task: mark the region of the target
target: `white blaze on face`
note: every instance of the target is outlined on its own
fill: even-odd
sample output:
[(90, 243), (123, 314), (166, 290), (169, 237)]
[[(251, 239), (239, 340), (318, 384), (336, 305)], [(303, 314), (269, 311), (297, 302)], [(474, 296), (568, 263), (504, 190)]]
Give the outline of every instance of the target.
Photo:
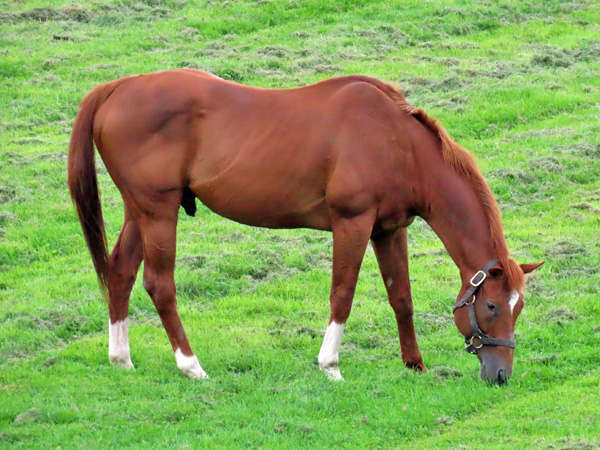
[(208, 378), (208, 376), (201, 367), (197, 358), (195, 355), (188, 356), (184, 355), (179, 348), (175, 352), (175, 357), (178, 368), (187, 376), (192, 379), (203, 379)]
[(128, 369), (134, 368), (130, 358), (130, 351), (128, 339), (128, 318), (121, 321), (118, 321), (113, 324), (109, 323), (109, 359), (112, 364), (118, 366)]
[(509, 305), (511, 309), (511, 314), (515, 313), (514, 312), (514, 309), (519, 299), (519, 293), (515, 290), (513, 290), (511, 294), (511, 296), (509, 300)]
[(319, 365), (320, 369), (324, 371), (330, 380), (338, 381), (343, 379), (339, 370), (339, 358), (338, 354), (344, 329), (344, 324), (339, 324), (334, 321), (332, 321), (327, 328), (323, 343), (318, 356)]

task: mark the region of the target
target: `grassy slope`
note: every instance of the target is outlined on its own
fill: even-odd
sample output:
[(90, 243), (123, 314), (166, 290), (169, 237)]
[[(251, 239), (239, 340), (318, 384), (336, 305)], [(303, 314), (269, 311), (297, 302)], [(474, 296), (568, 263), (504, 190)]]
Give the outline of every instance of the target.
[[(36, 448), (75, 447), (190, 448), (273, 447), (442, 448), (596, 448), (599, 441), (599, 286), (600, 130), (598, 115), (600, 76), (600, 9), (590, 1), (305, 1), (229, 2), (157, 1), (110, 3), (77, 2), (86, 10), (57, 10), (71, 1), (0, 1), (0, 343), (0, 447)], [(450, 307), (459, 286), (456, 269), (429, 228), (420, 220), (410, 228), (411, 266), (418, 332), (423, 355), (432, 372), (420, 377), (401, 367), (394, 323), (371, 250), (366, 257), (341, 354), (345, 384), (329, 384), (317, 369), (316, 357), (328, 314), (330, 234), (307, 230), (273, 231), (242, 227), (200, 208), (196, 219), (181, 215), (176, 278), (182, 318), (202, 365), (213, 378), (193, 383), (178, 374), (164, 331), (139, 281), (133, 291), (131, 343), (135, 371), (125, 372), (108, 366), (106, 315), (66, 188), (66, 145), (78, 102), (93, 85), (125, 75), (176, 67), (198, 67), (242, 83), (283, 88), (342, 74), (361, 73), (400, 83), (412, 103), (439, 117), (457, 140), (474, 151), (503, 209), (506, 235), (518, 261), (549, 261), (529, 286), (527, 306), (518, 322), (515, 376), (507, 389), (486, 386), (477, 379), (478, 361), (461, 351), (461, 340), (451, 321)], [(111, 243), (116, 239), (122, 217), (120, 198), (107, 175), (101, 170), (104, 212)], [(460, 377), (448, 379), (434, 369), (445, 365), (460, 371)], [(40, 7), (36, 18), (16, 15)], [(29, 414), (13, 423), (18, 415), (33, 408)]]

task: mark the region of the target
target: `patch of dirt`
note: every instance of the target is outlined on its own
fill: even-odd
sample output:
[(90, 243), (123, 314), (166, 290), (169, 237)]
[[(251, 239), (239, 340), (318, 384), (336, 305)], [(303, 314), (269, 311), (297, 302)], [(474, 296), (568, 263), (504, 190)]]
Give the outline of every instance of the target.
[(530, 61), (531, 64), (546, 67), (568, 67), (574, 62), (570, 51), (565, 49), (560, 49), (551, 45), (537, 45), (533, 48), (537, 51)]
[[(345, 354), (349, 354), (357, 351), (359, 347), (355, 344), (351, 342), (345, 341), (343, 341), (340, 347), (340, 351)], [(324, 332), (320, 334), (323, 336), (326, 334)]]
[(440, 49), (450, 49), (454, 48), (465, 49), (470, 49), (475, 50), (480, 49), (482, 48), (478, 45), (470, 42), (458, 42), (454, 43), (439, 43), (436, 47)]
[(432, 375), (436, 375), (442, 378), (458, 378), (464, 375), (456, 369), (450, 367), (444, 366), (436, 366), (428, 370)]
[(546, 365), (556, 361), (558, 359), (558, 355), (554, 354), (551, 354), (547, 355), (542, 355), (534, 356), (521, 360), (524, 362), (528, 363), (541, 364)]
[(25, 138), (20, 138), (13, 141), (11, 141), (15, 144), (20, 145), (29, 145), (42, 144), (46, 144), (44, 145), (50, 144), (50, 141), (38, 138), (30, 137), (23, 137)]
[(596, 443), (589, 441), (585, 439), (576, 439), (568, 437), (558, 439), (557, 443), (562, 445), (556, 450), (595, 450), (600, 448)]
[(429, 251), (417, 252), (412, 253), (409, 255), (415, 258), (419, 258), (427, 256), (443, 256), (447, 255), (447, 251), (443, 248)]
[(454, 419), (451, 418), (446, 416), (441, 416), (443, 417), (438, 417), (436, 420), (436, 422), (444, 425), (451, 425), (454, 423)]
[(448, 91), (457, 90), (462, 88), (469, 83), (468, 81), (460, 78), (456, 76), (450, 76), (429, 86), (432, 91)]
[(549, 82), (545, 84), (545, 87), (550, 90), (558, 90), (563, 89), (563, 85), (559, 83), (553, 82)]
[(109, 63), (111, 64), (101, 64), (94, 66), (92, 66), (88, 67), (88, 70), (103, 70), (117, 68), (118, 68), (122, 67), (118, 64), (114, 63)]
[(43, 367), (49, 367), (58, 363), (58, 358), (55, 356), (47, 358), (43, 363), (42, 361), (41, 366)]
[(565, 239), (551, 245), (546, 248), (545, 252), (549, 259), (556, 260), (567, 260), (581, 256), (585, 256), (589, 254), (589, 251), (586, 246), (572, 239)]
[(15, 222), (19, 219), (17, 217), (14, 213), (7, 211), (0, 211), (0, 224), (11, 222)]
[(306, 334), (312, 337), (313, 338), (320, 337), (320, 332), (317, 330), (311, 327), (307, 326), (303, 326), (295, 330), (296, 335), (297, 334)]
[(194, 269), (198, 269), (204, 267), (206, 260), (206, 256), (196, 255), (190, 255), (188, 256), (184, 256), (176, 259), (176, 264), (180, 264)]
[(293, 52), (285, 47), (281, 46), (266, 46), (257, 50), (256, 53), (263, 55), (273, 56), (279, 58), (286, 57), (295, 52)]
[(21, 13), (13, 14), (9, 16), (12, 21), (25, 21), (27, 20), (40, 22), (44, 22), (56, 20), (65, 20), (79, 22), (89, 22), (96, 14), (96, 13), (80, 6), (74, 5), (69, 5), (59, 8), (42, 7), (32, 9)]
[[(442, 91), (443, 92), (458, 91), (471, 84), (472, 82), (469, 78), (462, 76), (451, 75), (441, 80), (436, 80), (423, 77), (419, 77), (401, 80), (403, 87), (402, 91), (403, 91), (405, 95), (411, 95), (414, 93), (424, 93), (429, 92), (434, 93)], [(433, 60), (432, 58), (426, 57), (421, 57), (421, 59), (426, 58), (429, 60)], [(455, 96), (458, 98), (461, 96)]]
[(594, 40), (584, 42), (583, 46), (577, 48), (572, 51), (573, 58), (577, 61), (581, 61), (586, 62), (597, 60), (600, 56), (600, 41)]
[(589, 211), (593, 213), (598, 213), (600, 212), (600, 208), (597, 207), (587, 202), (580, 202), (582, 203), (577, 203), (569, 205), (570, 208), (581, 210), (585, 210)]
[[(501, 62), (491, 69), (485, 70), (469, 68), (456, 68), (457, 72), (463, 75), (474, 78), (487, 78), (504, 79), (512, 75), (525, 72), (521, 68), (517, 67), (513, 64), (505, 62)], [(487, 61), (481, 61), (481, 65), (485, 67)]]
[(421, 313), (417, 313), (414, 318), (419, 322), (423, 321), (424, 326), (427, 330), (425, 331), (436, 330), (447, 327), (453, 323), (453, 319), (451, 314), (439, 314), (431, 312), (425, 312)]
[(292, 36), (298, 39), (305, 39), (309, 37), (310, 35), (310, 34), (304, 31), (294, 31), (296, 32), (292, 33)]
[(549, 322), (561, 325), (563, 325), (569, 322), (579, 319), (580, 314), (576, 312), (565, 306), (554, 308), (548, 311), (545, 318)]
[(314, 67), (314, 72), (317, 73), (329, 73), (338, 72), (342, 70), (341, 66), (330, 64), (319, 64), (315, 66)]
[(65, 162), (68, 160), (68, 153), (65, 151), (61, 151), (57, 152), (45, 153), (33, 157), (33, 159), (42, 160), (58, 161)]
[(564, 127), (562, 128), (551, 128), (536, 130), (528, 130), (520, 132), (513, 134), (513, 138), (517, 140), (527, 138), (532, 138), (552, 136), (570, 136), (574, 134), (575, 130), (570, 127)]
[(468, 103), (469, 99), (468, 97), (454, 96), (449, 99), (444, 99), (432, 104), (431, 106), (440, 108), (453, 110), (460, 111), (464, 110), (466, 104)]
[(563, 152), (575, 154), (580, 157), (585, 157), (595, 159), (600, 159), (600, 143), (586, 143), (578, 143), (566, 145), (562, 145), (554, 147), (553, 150), (559, 152)]
[(13, 422), (13, 425), (18, 425), (35, 422), (40, 422), (42, 419), (41, 411), (37, 408), (32, 408), (16, 416)]
[(503, 178), (519, 182), (519, 183), (530, 184), (534, 182), (534, 177), (520, 169), (509, 168), (505, 169), (494, 170), (487, 172), (486, 177), (493, 178)]
[(558, 173), (563, 173), (563, 168), (560, 162), (556, 157), (549, 156), (547, 157), (543, 157), (535, 159), (530, 162), (531, 167), (536, 170), (541, 170), (545, 172)]
[(600, 190), (596, 190), (594, 191), (583, 192), (579, 195), (583, 200), (594, 201), (600, 201)]
[(585, 219), (585, 215), (581, 213), (577, 212), (571, 212), (564, 215), (565, 220), (566, 219), (573, 219), (577, 221), (582, 221)]
[(290, 433), (296, 431), (298, 431), (304, 434), (310, 434), (314, 432), (314, 428), (308, 425), (302, 424), (296, 425), (288, 421), (280, 421), (275, 424), (274, 432), (280, 434)]
[(530, 62), (534, 65), (549, 67), (568, 67), (577, 62), (588, 62), (600, 58), (600, 41), (591, 40), (586, 42), (582, 46), (572, 49), (560, 48), (550, 45), (530, 45), (527, 47), (533, 49), (535, 53)]
[(3, 153), (0, 157), (9, 164), (18, 164), (23, 158), (23, 156), (19, 153), (11, 151), (10, 151)]
[(87, 40), (89, 39), (89, 37), (81, 35), (59, 34), (54, 34), (52, 37), (53, 40), (62, 41), (73, 41), (71, 42)]
[(191, 27), (186, 27), (188, 26), (184, 27), (180, 30), (180, 35), (187, 38), (197, 38), (201, 37), (200, 32), (197, 28)]
[(15, 199), (16, 195), (16, 189), (12, 187), (6, 186), (0, 186), (0, 204), (6, 204), (11, 202)]

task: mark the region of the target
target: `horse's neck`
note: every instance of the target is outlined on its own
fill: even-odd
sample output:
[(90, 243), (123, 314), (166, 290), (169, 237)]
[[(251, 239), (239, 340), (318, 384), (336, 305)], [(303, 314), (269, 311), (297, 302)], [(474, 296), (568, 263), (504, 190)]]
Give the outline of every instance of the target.
[(479, 270), (489, 261), (495, 257), (489, 222), (482, 206), (470, 182), (458, 174), (455, 169), (446, 165), (442, 164), (436, 164), (435, 170), (428, 171), (428, 176), (431, 177), (425, 197), (428, 208), (428, 213), (424, 218), (440, 238), (445, 246), (448, 252), (460, 270), (463, 281), (468, 280), (475, 272)]

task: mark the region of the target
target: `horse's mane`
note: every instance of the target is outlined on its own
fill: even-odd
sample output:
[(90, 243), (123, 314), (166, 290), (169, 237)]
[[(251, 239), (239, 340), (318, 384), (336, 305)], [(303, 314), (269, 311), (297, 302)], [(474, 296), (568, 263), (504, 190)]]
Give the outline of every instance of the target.
[(500, 210), (497, 202), (476, 163), (471, 153), (454, 141), (443, 127), (421, 109), (417, 109), (408, 103), (401, 91), (392, 86), (386, 85), (390, 90), (388, 94), (404, 112), (414, 117), (437, 136), (441, 142), (443, 160), (461, 174), (471, 184), (488, 220), (493, 248), (502, 267), (509, 286), (513, 289), (521, 289), (524, 284), (524, 274), (518, 264), (510, 257), (502, 227)]

